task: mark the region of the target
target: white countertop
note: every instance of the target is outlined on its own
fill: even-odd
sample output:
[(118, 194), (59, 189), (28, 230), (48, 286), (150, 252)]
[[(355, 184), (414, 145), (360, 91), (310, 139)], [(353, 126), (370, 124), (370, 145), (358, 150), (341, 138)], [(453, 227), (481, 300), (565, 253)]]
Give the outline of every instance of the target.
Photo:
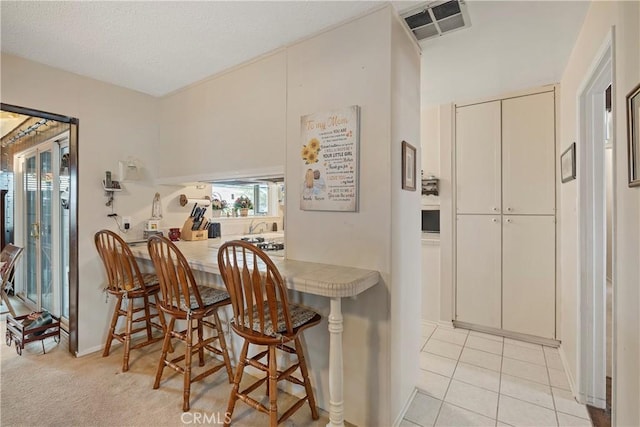
[[(288, 260), (281, 256), (270, 256), (285, 281), (288, 288), (296, 291), (328, 297), (345, 297), (354, 296), (377, 284), (380, 279), (379, 271), (351, 267), (300, 261)], [(218, 247), (224, 242), (232, 239), (226, 237), (197, 241), (180, 241), (174, 242), (183, 254), (193, 269), (219, 275), (217, 260)], [(135, 257), (148, 260), (150, 259), (146, 243), (131, 245), (131, 249)]]

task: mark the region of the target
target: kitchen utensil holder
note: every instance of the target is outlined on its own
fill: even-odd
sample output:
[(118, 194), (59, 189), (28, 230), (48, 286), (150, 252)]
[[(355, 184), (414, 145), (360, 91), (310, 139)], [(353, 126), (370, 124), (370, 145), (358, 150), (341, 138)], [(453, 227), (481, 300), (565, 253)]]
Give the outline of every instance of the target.
[(182, 228), (180, 238), (187, 241), (191, 241), (208, 240), (208, 231), (205, 229), (196, 230), (192, 230), (194, 222), (194, 217), (189, 217), (185, 222)]

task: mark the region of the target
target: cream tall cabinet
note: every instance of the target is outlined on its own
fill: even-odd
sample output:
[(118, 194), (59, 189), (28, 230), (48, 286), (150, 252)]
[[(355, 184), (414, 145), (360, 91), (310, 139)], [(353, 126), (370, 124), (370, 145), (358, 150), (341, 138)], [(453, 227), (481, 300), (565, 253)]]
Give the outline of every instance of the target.
[(456, 112), (455, 157), (456, 179), (456, 321), (551, 339), (555, 338), (555, 133), (555, 94), (551, 91), (457, 107)]

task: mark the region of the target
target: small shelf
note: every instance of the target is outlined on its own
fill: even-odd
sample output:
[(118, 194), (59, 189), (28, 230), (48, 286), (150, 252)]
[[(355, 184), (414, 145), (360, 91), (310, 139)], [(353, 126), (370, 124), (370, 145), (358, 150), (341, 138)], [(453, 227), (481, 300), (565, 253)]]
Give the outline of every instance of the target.
[(109, 207), (113, 205), (114, 195), (115, 192), (119, 192), (122, 191), (122, 188), (119, 181), (112, 181), (112, 185), (111, 187), (107, 187), (105, 181), (106, 180), (102, 180), (102, 186), (105, 192), (105, 194), (108, 199), (105, 205), (105, 206)]
[(122, 191), (119, 181), (112, 181), (112, 187), (106, 187), (106, 184), (104, 180), (103, 179), (102, 184), (104, 191), (111, 192), (117, 192)]

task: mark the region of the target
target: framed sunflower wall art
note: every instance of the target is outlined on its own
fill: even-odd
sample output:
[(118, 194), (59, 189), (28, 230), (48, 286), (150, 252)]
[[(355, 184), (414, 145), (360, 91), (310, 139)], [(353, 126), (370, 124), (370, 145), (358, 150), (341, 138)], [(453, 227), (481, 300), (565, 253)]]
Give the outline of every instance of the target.
[(301, 165), (300, 206), (302, 210), (355, 212), (358, 211), (360, 106), (351, 106), (338, 110), (312, 114), (301, 117), (301, 134), (302, 144), (300, 153)]

